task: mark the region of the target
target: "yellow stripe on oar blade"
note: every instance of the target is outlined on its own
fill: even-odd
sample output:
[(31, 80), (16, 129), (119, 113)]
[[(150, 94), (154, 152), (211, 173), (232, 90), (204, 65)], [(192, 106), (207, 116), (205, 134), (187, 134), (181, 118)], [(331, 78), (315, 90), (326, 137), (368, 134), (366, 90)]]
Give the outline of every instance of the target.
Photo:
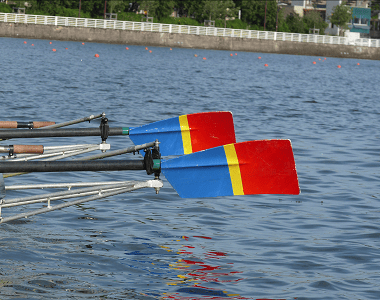
[(239, 163), (234, 144), (227, 144), (229, 145), (224, 145), (224, 148), (226, 156), (230, 174), (232, 186), (233, 191), (234, 195), (244, 195), (244, 193), (241, 175)]
[(191, 138), (190, 133), (190, 129), (188, 123), (187, 115), (181, 115), (183, 116), (179, 116), (179, 121), (181, 130), (183, 145), (184, 150), (184, 154), (189, 154), (193, 153), (192, 148)]

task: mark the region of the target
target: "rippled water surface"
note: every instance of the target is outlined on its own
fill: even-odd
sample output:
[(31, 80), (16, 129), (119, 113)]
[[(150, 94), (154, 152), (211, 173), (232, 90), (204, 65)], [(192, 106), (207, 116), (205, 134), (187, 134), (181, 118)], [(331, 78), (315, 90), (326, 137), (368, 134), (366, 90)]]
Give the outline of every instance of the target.
[[(2, 119), (20, 121), (47, 120), (62, 122), (105, 111), (113, 126), (136, 126), (184, 114), (205, 111), (225, 110), (233, 112), (237, 141), (280, 138), (291, 139), (302, 193), (296, 196), (266, 195), (195, 199), (181, 199), (167, 182), (158, 196), (151, 190), (134, 192), (0, 225), (0, 299), (223, 299), (380, 299), (380, 112), (379, 61), (327, 58), (249, 53), (218, 51), (186, 49), (150, 48), (152, 53), (139, 46), (113, 45), (36, 40), (0, 38), (0, 98)], [(5, 179), (5, 184), (27, 183), (146, 179), (147, 175), (130, 172), (82, 173), (31, 174)], [(15, 140), (11, 142), (53, 145), (61, 143), (99, 143), (98, 138), (77, 139)], [(113, 150), (133, 145), (127, 137), (109, 137)], [(7, 198), (41, 191), (21, 192), (7, 191)], [(91, 127), (99, 125), (95, 122), (81, 126)]]

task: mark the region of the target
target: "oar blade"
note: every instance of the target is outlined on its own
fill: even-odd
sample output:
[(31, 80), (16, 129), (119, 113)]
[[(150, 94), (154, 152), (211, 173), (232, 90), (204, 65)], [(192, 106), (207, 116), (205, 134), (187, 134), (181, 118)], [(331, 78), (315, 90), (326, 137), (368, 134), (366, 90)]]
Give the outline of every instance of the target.
[(130, 128), (129, 135), (135, 145), (151, 142), (158, 139), (160, 143), (160, 151), (162, 156), (175, 155), (181, 155), (188, 154), (223, 145), (236, 142), (232, 113), (230, 112), (205, 112), (185, 115), (160, 121), (134, 128)]
[(162, 172), (168, 181), (182, 198), (194, 198), (258, 194), (299, 194), (300, 190), (292, 148), (289, 140), (260, 140), (226, 145), (169, 160), (163, 161), (161, 166)]

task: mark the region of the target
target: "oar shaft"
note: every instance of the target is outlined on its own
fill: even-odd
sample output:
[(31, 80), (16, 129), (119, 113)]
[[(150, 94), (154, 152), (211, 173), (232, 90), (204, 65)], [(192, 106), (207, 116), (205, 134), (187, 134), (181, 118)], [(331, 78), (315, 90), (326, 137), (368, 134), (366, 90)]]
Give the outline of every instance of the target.
[[(100, 128), (74, 128), (72, 129), (50, 129), (28, 130), (0, 130), (0, 139), (21, 138), (31, 138), (54, 137), (69, 137), (92, 136), (101, 136), (101, 132)], [(108, 136), (127, 135), (129, 134), (129, 129), (126, 127), (117, 127), (115, 128), (109, 128)]]
[(34, 172), (60, 172), (83, 171), (110, 171), (133, 170), (145, 170), (145, 164), (143, 160), (105, 160), (101, 161), (39, 161), (29, 162), (0, 162), (0, 173)]
[(101, 117), (106, 115), (103, 113), (101, 114), (95, 115), (95, 116), (93, 115), (86, 117), (70, 121), (65, 122), (52, 125), (46, 127), (50, 129), (63, 127), (79, 123), (93, 120)]

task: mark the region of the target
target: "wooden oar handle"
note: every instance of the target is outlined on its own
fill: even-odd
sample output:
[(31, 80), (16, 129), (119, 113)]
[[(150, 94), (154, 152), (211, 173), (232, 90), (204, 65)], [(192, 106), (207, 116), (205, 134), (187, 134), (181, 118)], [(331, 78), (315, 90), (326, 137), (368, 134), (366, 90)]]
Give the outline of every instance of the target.
[(56, 122), (40, 121), (37, 121), (33, 122), (33, 127), (35, 128), (39, 128), (48, 126), (56, 124), (54, 123)]
[(17, 121), (0, 121), (0, 128), (17, 128)]
[(27, 122), (7, 121), (0, 121), (0, 128), (6, 128), (10, 129), (17, 128), (39, 128), (47, 126), (54, 125), (55, 123), (56, 122), (41, 121)]
[(13, 145), (13, 153), (18, 154), (22, 154), (20, 153), (27, 154), (42, 154), (44, 153), (44, 149), (43, 145)]

